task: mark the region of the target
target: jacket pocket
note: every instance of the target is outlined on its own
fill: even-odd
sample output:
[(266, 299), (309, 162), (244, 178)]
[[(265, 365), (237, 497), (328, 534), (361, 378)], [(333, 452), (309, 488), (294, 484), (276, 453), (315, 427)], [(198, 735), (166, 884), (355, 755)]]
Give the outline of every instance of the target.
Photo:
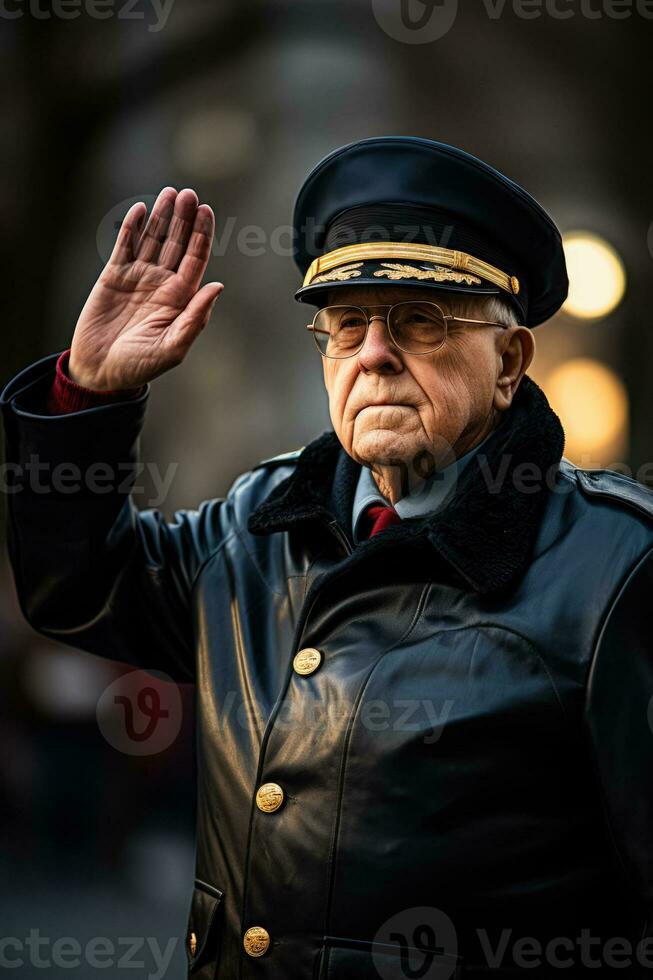
[(319, 980), (393, 980), (406, 980), (411, 977), (417, 980), (459, 980), (462, 976), (462, 957), (445, 953), (441, 950), (428, 950), (407, 946), (402, 946), (330, 936), (325, 936), (318, 974)]
[(221, 905), (223, 898), (223, 891), (195, 877), (186, 935), (186, 951), (190, 976), (198, 979), (203, 976), (202, 968), (207, 966), (206, 977), (213, 977), (216, 968), (220, 950), (221, 914)]

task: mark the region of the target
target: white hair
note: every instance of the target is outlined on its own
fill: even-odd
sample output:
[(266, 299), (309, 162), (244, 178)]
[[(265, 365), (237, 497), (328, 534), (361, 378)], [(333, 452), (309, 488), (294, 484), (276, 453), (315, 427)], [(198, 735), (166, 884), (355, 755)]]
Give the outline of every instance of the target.
[[(514, 306), (500, 295), (467, 294), (449, 292), (443, 299), (442, 304), (446, 312), (456, 316), (469, 316), (475, 319), (481, 319), (500, 322), (510, 327), (519, 325), (520, 321)], [(435, 302), (439, 301), (434, 297)]]

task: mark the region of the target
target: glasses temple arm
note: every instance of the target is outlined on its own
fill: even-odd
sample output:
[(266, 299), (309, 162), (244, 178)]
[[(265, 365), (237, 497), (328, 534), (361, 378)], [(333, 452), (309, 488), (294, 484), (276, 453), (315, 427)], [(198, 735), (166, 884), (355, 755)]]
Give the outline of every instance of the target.
[(444, 320), (453, 320), (461, 322), (475, 323), (500, 326), (507, 329), (509, 325), (495, 321), (489, 321), (478, 319), (468, 318), (451, 315), (444, 315)]

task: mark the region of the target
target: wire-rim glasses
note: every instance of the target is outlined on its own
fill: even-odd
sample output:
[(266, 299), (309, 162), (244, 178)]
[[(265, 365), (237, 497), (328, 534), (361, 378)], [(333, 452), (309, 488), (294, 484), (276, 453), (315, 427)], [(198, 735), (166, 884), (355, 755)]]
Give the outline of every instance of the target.
[[(446, 340), (449, 320), (507, 328), (506, 324), (495, 321), (473, 319), (445, 314), (437, 304), (429, 301), (404, 301), (393, 305), (367, 308), (350, 305), (337, 305), (324, 307), (316, 312), (312, 323), (305, 328), (312, 332), (316, 345), (322, 356), (334, 359), (341, 359), (353, 356), (363, 348), (371, 321), (375, 319), (385, 320), (391, 340), (396, 347), (406, 353), (421, 355), (435, 352), (443, 346)], [(368, 309), (387, 309), (385, 316), (378, 313), (368, 315)]]

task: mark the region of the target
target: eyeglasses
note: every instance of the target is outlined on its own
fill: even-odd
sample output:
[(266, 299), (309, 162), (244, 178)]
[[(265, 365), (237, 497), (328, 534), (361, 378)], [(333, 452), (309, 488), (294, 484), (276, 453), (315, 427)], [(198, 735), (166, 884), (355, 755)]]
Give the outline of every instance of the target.
[(448, 321), (456, 321), (507, 328), (506, 324), (495, 321), (479, 320), (444, 314), (436, 303), (408, 301), (398, 303), (388, 307), (382, 306), (372, 308), (389, 310), (385, 316), (374, 314), (369, 316), (366, 308), (351, 306), (327, 306), (316, 313), (312, 323), (307, 325), (306, 329), (312, 331), (318, 349), (323, 356), (338, 359), (350, 357), (357, 353), (364, 345), (370, 322), (375, 319), (385, 320), (391, 340), (398, 349), (411, 354), (427, 354), (436, 351), (444, 345), (447, 335)]

